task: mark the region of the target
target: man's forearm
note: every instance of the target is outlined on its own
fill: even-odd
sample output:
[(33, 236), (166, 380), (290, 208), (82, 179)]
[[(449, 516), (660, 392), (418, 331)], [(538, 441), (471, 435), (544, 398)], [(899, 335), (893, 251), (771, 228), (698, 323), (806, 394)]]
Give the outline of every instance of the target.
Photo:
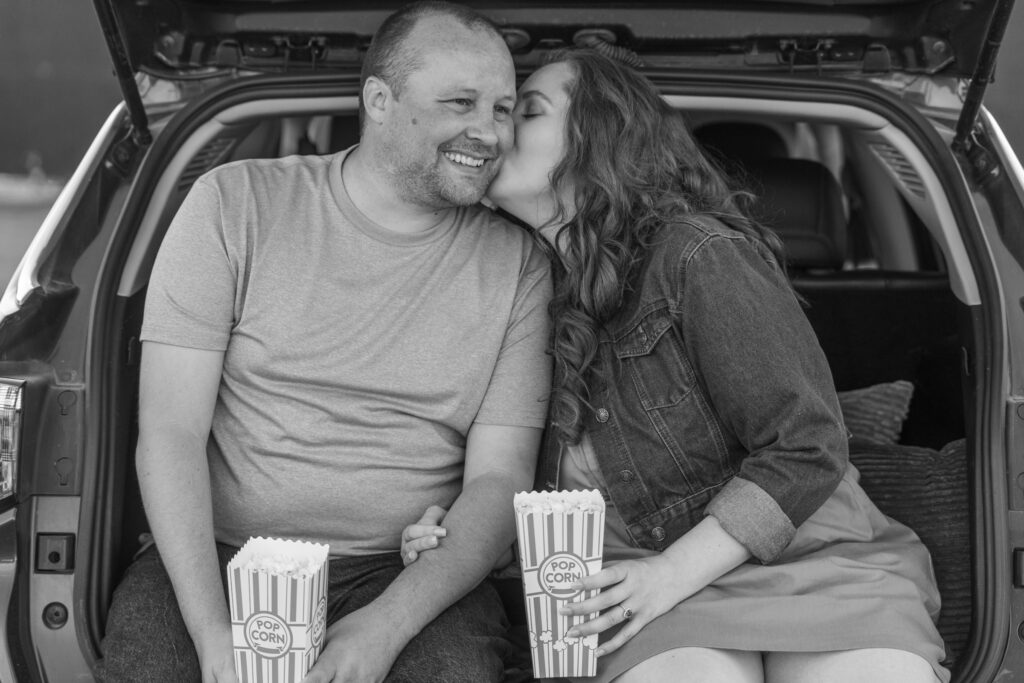
[(171, 580), (183, 619), (200, 653), (218, 633), (229, 633), (230, 626), (213, 534), (212, 505), (205, 445), (193, 437), (175, 434), (172, 429), (141, 436), (137, 457), (139, 481), (146, 512), (162, 561)]
[(417, 561), (408, 566), (370, 607), (373, 614), (393, 624), (401, 648), (438, 615), (473, 589), (489, 573), (498, 558), (511, 544), (514, 538), (514, 517), (512, 505), (514, 493), (530, 486), (524, 474), (492, 473), (480, 476), (468, 483), (445, 517), (446, 536), (438, 547), (420, 555)]

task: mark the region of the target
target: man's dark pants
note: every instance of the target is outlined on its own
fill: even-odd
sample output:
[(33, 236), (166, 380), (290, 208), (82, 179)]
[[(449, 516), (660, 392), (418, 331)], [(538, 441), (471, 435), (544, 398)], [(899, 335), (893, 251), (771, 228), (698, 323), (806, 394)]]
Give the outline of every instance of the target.
[[(104, 657), (97, 670), (98, 680), (112, 683), (145, 681), (183, 683), (202, 680), (194, 645), (186, 629), (167, 573), (154, 546), (146, 550), (129, 568), (113, 596), (102, 646)], [(504, 662), (512, 646), (507, 639), (508, 622), (498, 594), (487, 580), (440, 615), (408, 644), (394, 665), (386, 681), (390, 683), (436, 682), (441, 683), (481, 683), (502, 681)], [(328, 625), (375, 600), (403, 569), (401, 557), (397, 553), (330, 560), (327, 621)], [(217, 544), (222, 578), (226, 577), (225, 567), (238, 548)]]

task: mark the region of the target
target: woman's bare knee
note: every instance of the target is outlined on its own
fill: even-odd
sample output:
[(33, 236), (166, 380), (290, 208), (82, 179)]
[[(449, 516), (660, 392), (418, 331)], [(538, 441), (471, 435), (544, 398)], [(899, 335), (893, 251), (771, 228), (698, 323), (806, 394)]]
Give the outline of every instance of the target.
[(685, 647), (665, 651), (639, 664), (616, 678), (614, 683), (679, 683), (764, 683), (761, 653), (696, 647)]
[(795, 653), (773, 652), (764, 654), (764, 670), (766, 683), (816, 683), (822, 681), (833, 683), (936, 683), (936, 677), (930, 664), (922, 657), (907, 651), (887, 648), (868, 648), (855, 650), (811, 653)]

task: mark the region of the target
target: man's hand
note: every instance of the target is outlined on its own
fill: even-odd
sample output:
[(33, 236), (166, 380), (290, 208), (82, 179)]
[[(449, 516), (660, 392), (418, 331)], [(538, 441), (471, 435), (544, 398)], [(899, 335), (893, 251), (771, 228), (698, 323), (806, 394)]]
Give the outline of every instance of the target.
[(200, 660), (203, 679), (203, 683), (238, 683), (235, 667), (233, 651), (229, 644), (229, 648), (225, 651), (220, 650), (209, 657)]
[(199, 660), (203, 683), (238, 683), (234, 662), (232, 633), (229, 625), (228, 629), (218, 629), (208, 636), (195, 641), (196, 649)]
[(397, 642), (393, 636), (394, 628), (374, 620), (374, 613), (365, 607), (346, 616), (330, 627), (324, 649), (302, 683), (379, 683), (385, 679), (404, 646), (404, 642)]

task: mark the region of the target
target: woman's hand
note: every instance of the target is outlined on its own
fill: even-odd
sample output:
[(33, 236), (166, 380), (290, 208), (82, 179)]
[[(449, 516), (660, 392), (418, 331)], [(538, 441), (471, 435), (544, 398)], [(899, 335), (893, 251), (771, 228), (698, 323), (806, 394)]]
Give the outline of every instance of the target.
[(420, 552), (437, 547), (440, 541), (447, 533), (445, 528), (440, 525), (448, 511), (440, 506), (429, 506), (417, 523), (407, 526), (402, 532), (401, 554), (404, 566), (408, 566), (418, 558)]
[(581, 602), (568, 603), (559, 613), (570, 615), (585, 615), (603, 611), (601, 615), (570, 630), (569, 636), (583, 636), (602, 632), (614, 625), (627, 622), (614, 637), (603, 643), (596, 651), (598, 656), (613, 652), (627, 642), (647, 624), (747, 560), (751, 552), (725, 531), (713, 516), (707, 516), (692, 529), (674, 542), (660, 554), (637, 560), (623, 561), (584, 579), (578, 583), (585, 590), (603, 589), (599, 595)]
[(646, 558), (620, 562), (580, 581), (576, 585), (588, 591), (600, 588), (603, 592), (585, 601), (568, 603), (559, 609), (559, 613), (565, 615), (586, 615), (601, 611), (601, 615), (571, 629), (566, 635), (572, 637), (580, 637), (603, 632), (615, 625), (623, 624), (619, 632), (595, 650), (598, 657), (615, 651), (627, 642), (647, 624), (668, 611), (696, 591), (687, 589), (680, 580), (680, 567), (663, 554)]

